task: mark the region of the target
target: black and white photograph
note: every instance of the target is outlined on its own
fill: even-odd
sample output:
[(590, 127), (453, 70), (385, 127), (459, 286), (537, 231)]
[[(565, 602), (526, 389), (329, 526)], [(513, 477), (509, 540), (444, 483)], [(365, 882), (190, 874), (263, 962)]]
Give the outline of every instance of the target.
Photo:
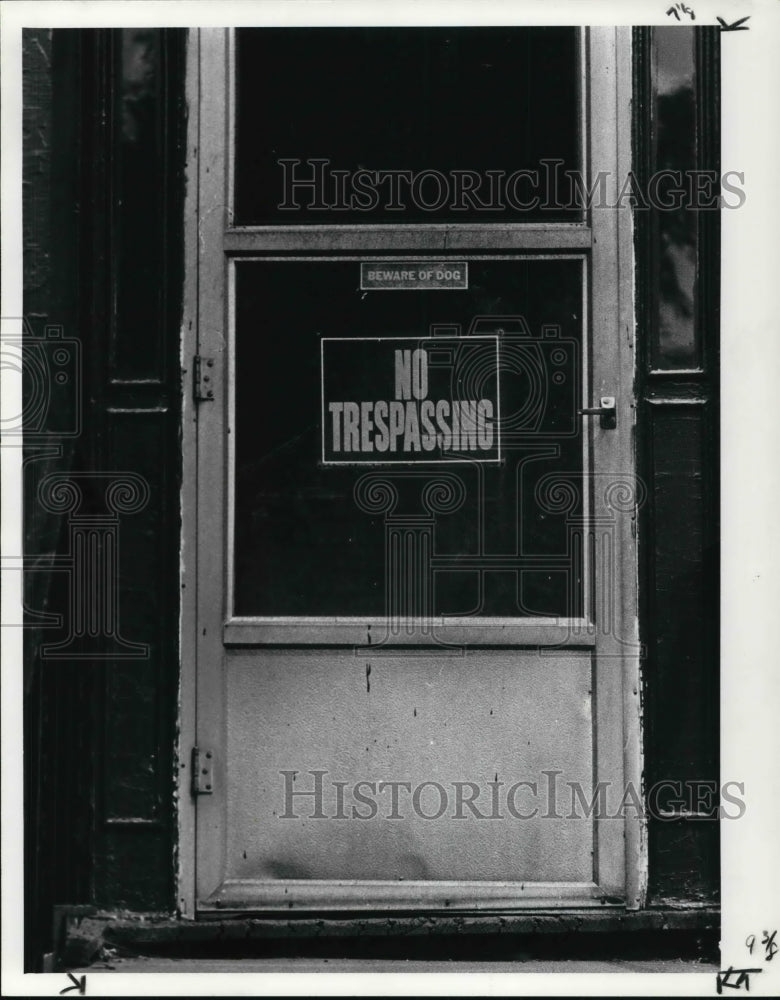
[(770, 0), (674, 3), (280, 0), (231, 2), (1, 3), (2, 67), (2, 421), (3, 995), (723, 995), (776, 995), (780, 986), (780, 810), (777, 643), (780, 327), (777, 320), (780, 6)]

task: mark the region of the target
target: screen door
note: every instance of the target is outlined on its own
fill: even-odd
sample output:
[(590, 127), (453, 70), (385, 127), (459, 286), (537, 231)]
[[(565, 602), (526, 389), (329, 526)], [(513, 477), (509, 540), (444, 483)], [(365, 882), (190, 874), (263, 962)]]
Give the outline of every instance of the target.
[(594, 206), (593, 197), (616, 197), (629, 139), (627, 38), (610, 28), (354, 28), (194, 31), (190, 48), (190, 90), (198, 95), (191, 219), (193, 320), (185, 347), (194, 385), (185, 428), (185, 526), (193, 591), (183, 618), (194, 660), (183, 690), (194, 739), (183, 851), (190, 851), (196, 913), (638, 906), (641, 895), (635, 519), (639, 491), (633, 473), (631, 246), (625, 207)]

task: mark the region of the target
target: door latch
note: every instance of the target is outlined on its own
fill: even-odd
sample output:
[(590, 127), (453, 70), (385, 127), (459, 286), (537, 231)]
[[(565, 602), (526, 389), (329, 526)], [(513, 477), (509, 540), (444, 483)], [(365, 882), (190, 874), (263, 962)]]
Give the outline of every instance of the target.
[(600, 418), (600, 427), (603, 429), (615, 429), (617, 424), (616, 413), (616, 402), (615, 397), (605, 396), (600, 399), (600, 407), (582, 408), (577, 411), (579, 415), (598, 415)]
[(193, 747), (192, 752), (192, 774), (191, 789), (193, 795), (212, 794), (214, 789), (214, 777), (213, 770), (214, 754), (212, 750)]
[(195, 355), (193, 369), (193, 393), (195, 401), (214, 401), (214, 396), (213, 374), (214, 362), (214, 358)]

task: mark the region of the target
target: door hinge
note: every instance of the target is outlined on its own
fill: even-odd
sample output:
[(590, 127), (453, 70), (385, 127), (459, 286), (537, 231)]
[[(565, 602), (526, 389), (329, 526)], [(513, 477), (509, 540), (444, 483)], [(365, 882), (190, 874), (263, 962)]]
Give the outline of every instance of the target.
[(195, 355), (193, 366), (193, 393), (195, 401), (214, 401), (214, 396), (213, 374), (214, 362), (214, 358)]
[(214, 755), (213, 750), (193, 747), (192, 752), (192, 782), (191, 787), (193, 795), (212, 794), (214, 789), (214, 780), (213, 769)]

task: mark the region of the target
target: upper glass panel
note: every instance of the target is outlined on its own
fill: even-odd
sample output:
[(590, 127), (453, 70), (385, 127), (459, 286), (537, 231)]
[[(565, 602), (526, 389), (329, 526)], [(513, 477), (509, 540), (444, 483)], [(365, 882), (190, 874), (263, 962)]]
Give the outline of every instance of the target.
[(698, 166), (695, 92), (696, 68), (695, 27), (659, 27), (653, 32), (654, 82), (655, 162), (659, 180), (655, 191), (659, 210), (654, 214), (658, 259), (658, 297), (651, 360), (654, 369), (667, 371), (700, 367), (701, 363), (696, 327), (696, 293), (699, 238), (697, 210), (680, 195), (680, 178), (693, 175)]
[(554, 27), (426, 28), (257, 28), (236, 30), (235, 215), (237, 225), (423, 222), (542, 222), (579, 221), (580, 93), (579, 29)]

